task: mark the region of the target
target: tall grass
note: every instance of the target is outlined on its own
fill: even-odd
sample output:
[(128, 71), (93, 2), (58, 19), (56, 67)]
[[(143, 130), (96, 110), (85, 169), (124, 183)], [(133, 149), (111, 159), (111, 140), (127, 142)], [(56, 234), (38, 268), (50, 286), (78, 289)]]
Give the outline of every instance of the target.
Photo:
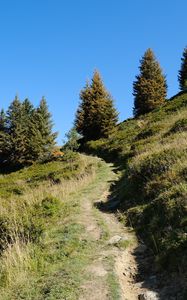
[[(49, 167), (37, 165), (12, 174), (1, 176), (0, 183), (1, 204), (0, 209), (0, 287), (2, 298), (4, 300), (9, 297), (7, 291), (13, 289), (13, 287), (25, 286), (29, 285), (30, 280), (34, 280), (36, 274), (45, 272), (45, 258), (41, 257), (46, 254), (41, 250), (45, 248), (44, 242), (45, 238), (54, 222), (64, 222), (74, 208), (72, 206), (72, 202), (68, 202), (68, 197), (76, 191), (77, 192), (83, 187), (89, 184), (94, 178), (99, 163), (98, 159), (77, 155), (73, 162), (60, 162), (57, 168), (57, 162), (49, 163)], [(17, 186), (21, 187), (21, 193), (9, 192), (11, 188), (11, 182), (14, 187)], [(53, 170), (53, 177), (58, 176), (58, 184), (51, 180), (51, 170)], [(7, 191), (6, 183), (8, 179), (9, 186)], [(40, 177), (40, 184), (37, 183)], [(14, 180), (10, 181), (12, 176)], [(61, 167), (63, 171), (61, 174)]]

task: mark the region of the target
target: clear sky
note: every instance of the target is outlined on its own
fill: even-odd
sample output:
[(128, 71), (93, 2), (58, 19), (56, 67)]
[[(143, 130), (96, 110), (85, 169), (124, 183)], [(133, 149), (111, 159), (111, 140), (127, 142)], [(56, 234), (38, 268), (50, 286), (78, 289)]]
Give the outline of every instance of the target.
[(105, 85), (115, 99), (115, 103), (120, 113), (120, 121), (132, 116), (133, 99), (132, 92), (132, 83), (138, 72), (139, 60), (148, 47), (153, 49), (167, 77), (168, 85), (168, 97), (178, 92), (177, 72), (180, 67), (180, 61), (183, 49), (187, 43), (187, 0), (72, 0), (0, 0), (0, 106), (6, 109), (17, 93), (22, 101), (27, 97), (37, 106), (42, 96), (46, 96), (55, 125), (55, 130), (59, 131), (58, 143), (61, 143), (65, 133), (71, 128), (75, 112), (78, 105), (80, 89), (84, 86), (87, 79), (91, 78), (95, 68), (101, 72)]

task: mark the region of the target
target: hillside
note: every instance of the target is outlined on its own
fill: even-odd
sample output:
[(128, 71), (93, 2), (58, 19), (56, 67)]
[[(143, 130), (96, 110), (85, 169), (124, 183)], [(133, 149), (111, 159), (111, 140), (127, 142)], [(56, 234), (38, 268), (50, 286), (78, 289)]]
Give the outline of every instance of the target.
[(95, 154), (114, 164), (107, 164), (99, 158), (68, 151), (56, 160), (43, 163), (37, 163), (14, 172), (0, 175), (0, 198), (1, 202), (0, 221), (0, 299), (5, 300), (19, 299), (32, 300), (51, 300), (55, 299), (80, 300), (108, 300), (135, 300), (140, 299), (169, 300), (173, 299), (184, 300), (187, 294), (186, 278), (187, 244), (187, 205), (186, 198), (187, 186), (186, 182), (187, 170), (187, 93), (179, 93), (159, 109), (136, 119), (130, 119), (118, 125), (109, 138), (89, 142), (83, 147), (88, 153)]
[[(74, 153), (73, 156), (66, 153), (60, 160), (37, 164), (0, 177), (1, 208), (0, 213), (1, 228), (0, 233), (0, 299), (5, 300), (37, 300), (48, 300), (57, 299), (78, 300), (103, 299), (124, 300), (128, 299), (135, 300), (141, 295), (158, 295), (151, 287), (141, 287), (134, 283), (134, 279), (138, 271), (136, 262), (131, 250), (138, 249), (135, 234), (131, 232), (111, 214), (104, 212), (100, 208), (101, 203), (107, 203), (111, 193), (110, 189), (113, 184), (119, 180), (119, 173), (112, 164), (107, 164), (100, 159)], [(127, 269), (131, 272), (123, 276)]]
[(8, 174), (0, 174), (0, 198), (1, 202), (0, 217), (0, 299), (4, 300), (21, 299), (76, 299), (79, 292), (79, 287), (82, 279), (80, 273), (89, 260), (87, 253), (87, 246), (89, 249), (90, 243), (80, 238), (84, 231), (84, 227), (80, 224), (76, 224), (76, 217), (79, 212), (79, 202), (78, 198), (81, 190), (90, 185), (95, 179), (101, 164), (100, 160), (76, 154), (74, 154), (59, 161), (37, 164), (19, 171)]
[(104, 158), (109, 161), (113, 161), (122, 171), (122, 177), (112, 190), (113, 196), (120, 200), (117, 208), (120, 212), (120, 217), (124, 223), (134, 228), (139, 238), (144, 241), (153, 254), (157, 270), (162, 270), (180, 275), (183, 288), (186, 281), (187, 257), (187, 188), (186, 178), (187, 170), (187, 93), (183, 92), (170, 99), (166, 104), (159, 109), (135, 119), (130, 119), (119, 124), (115, 131), (108, 139), (104, 139), (88, 142), (85, 148), (87, 152), (96, 154)]

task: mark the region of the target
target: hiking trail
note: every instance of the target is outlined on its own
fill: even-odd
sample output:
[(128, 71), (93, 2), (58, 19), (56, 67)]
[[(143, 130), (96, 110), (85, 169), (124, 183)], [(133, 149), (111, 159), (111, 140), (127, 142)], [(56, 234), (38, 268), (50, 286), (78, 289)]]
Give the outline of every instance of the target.
[[(136, 280), (138, 271), (135, 253), (141, 256), (146, 250), (146, 246), (142, 244), (138, 245), (134, 232), (120, 223), (114, 214), (99, 207), (108, 203), (113, 206), (110, 191), (111, 187), (119, 177), (115, 172), (113, 165), (103, 163), (102, 171), (100, 171), (94, 184), (91, 184), (82, 191), (80, 203), (80, 213), (77, 218), (77, 222), (85, 227), (85, 232), (82, 238), (91, 240), (96, 244), (94, 257), (91, 263), (84, 271), (87, 276), (87, 279), (81, 287), (81, 294), (79, 300), (105, 300), (110, 299), (115, 300), (119, 299), (124, 300), (142, 300), (146, 299), (153, 300), (159, 299), (156, 292), (151, 290), (144, 286), (143, 282), (139, 282)], [(144, 255), (142, 259), (144, 261)]]

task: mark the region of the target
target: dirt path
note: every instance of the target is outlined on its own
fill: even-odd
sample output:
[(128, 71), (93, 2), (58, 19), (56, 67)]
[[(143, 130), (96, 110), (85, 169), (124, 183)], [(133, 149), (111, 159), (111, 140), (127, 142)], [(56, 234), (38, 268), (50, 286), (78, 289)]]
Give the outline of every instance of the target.
[(119, 299), (124, 300), (134, 300), (141, 299), (154, 300), (158, 299), (156, 293), (146, 288), (142, 287), (141, 283), (137, 283), (135, 280), (137, 273), (137, 265), (134, 253), (135, 249), (140, 252), (144, 250), (143, 246), (138, 247), (134, 234), (122, 225), (113, 214), (105, 212), (97, 208), (98, 204), (106, 202), (110, 196), (109, 190), (112, 183), (117, 179), (117, 175), (113, 171), (111, 165), (106, 165), (103, 171), (98, 175), (97, 182), (87, 190), (84, 191), (81, 202), (80, 216), (78, 222), (82, 224), (86, 229), (84, 238), (88, 238), (93, 241), (95, 245), (94, 251), (94, 256), (92, 262), (85, 271), (87, 275), (87, 279), (82, 286), (82, 291), (79, 300), (105, 300), (110, 299), (115, 300)]

